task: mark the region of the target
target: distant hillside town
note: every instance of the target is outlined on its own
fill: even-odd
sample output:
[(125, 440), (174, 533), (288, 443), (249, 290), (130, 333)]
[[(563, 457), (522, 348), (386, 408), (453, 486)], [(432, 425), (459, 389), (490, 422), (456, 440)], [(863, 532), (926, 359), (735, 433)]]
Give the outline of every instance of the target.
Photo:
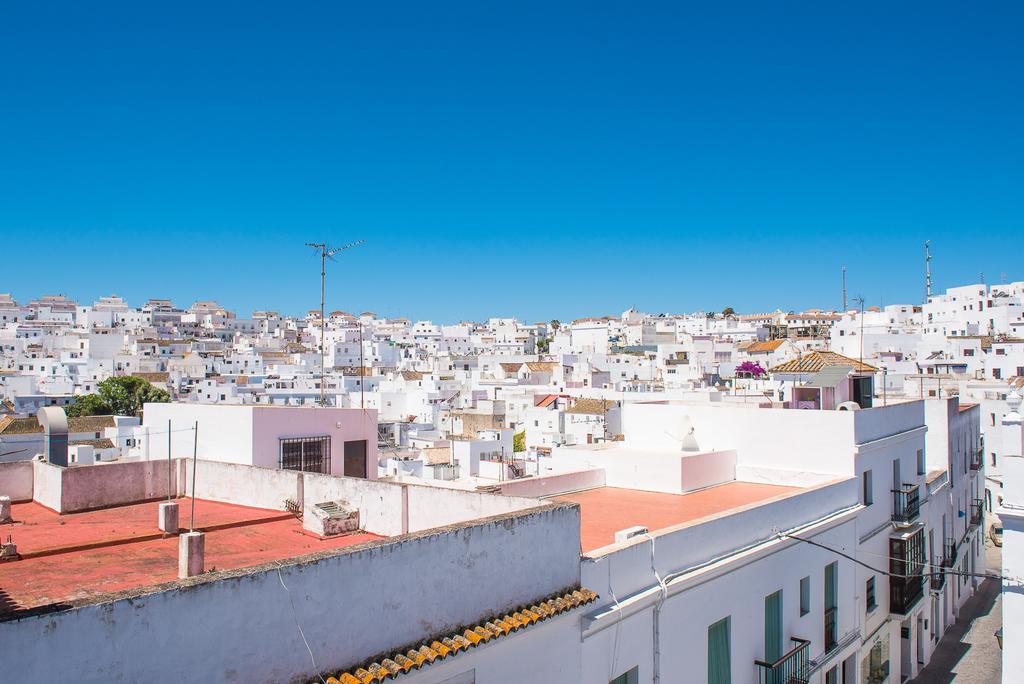
[[(986, 567), (986, 552), (1024, 513), (1024, 438), (1020, 406), (1024, 380), (1024, 282), (957, 286), (917, 304), (808, 311), (643, 313), (530, 323), (508, 317), (448, 324), (317, 309), (298, 317), (260, 310), (243, 319), (211, 300), (183, 308), (160, 298), (136, 307), (114, 295), (87, 305), (50, 294), (22, 304), (0, 294), (0, 643), (10, 681), (50, 681), (74, 672), (81, 681), (312, 681), (351, 684), (396, 680), (427, 684), (522, 681), (631, 684), (664, 681), (832, 684), (901, 682), (919, 675), (982, 582), (1020, 581), (1021, 566)], [(1024, 532), (1004, 550), (1024, 559)]]

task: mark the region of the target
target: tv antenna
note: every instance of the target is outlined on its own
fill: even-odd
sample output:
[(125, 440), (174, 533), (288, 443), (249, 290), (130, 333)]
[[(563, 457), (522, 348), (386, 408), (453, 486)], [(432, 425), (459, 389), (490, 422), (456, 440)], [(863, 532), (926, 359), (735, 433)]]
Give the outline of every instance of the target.
[(326, 331), (325, 308), (325, 267), (327, 258), (334, 260), (334, 256), (339, 253), (358, 246), (364, 244), (366, 240), (360, 240), (338, 247), (332, 247), (325, 243), (306, 243), (306, 246), (310, 247), (319, 252), (321, 259), (321, 275), (320, 342), (320, 402), (320, 406), (326, 406), (325, 391), (325, 337)]

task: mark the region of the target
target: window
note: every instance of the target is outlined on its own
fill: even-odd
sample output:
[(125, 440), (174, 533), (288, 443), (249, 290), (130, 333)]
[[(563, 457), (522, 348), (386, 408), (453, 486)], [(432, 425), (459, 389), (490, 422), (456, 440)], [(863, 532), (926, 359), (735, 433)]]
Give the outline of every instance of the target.
[(800, 616), (804, 616), (810, 612), (810, 576), (800, 579)]
[(320, 437), (294, 438), (283, 438), (279, 440), (279, 468), (284, 469), (323, 473), (330, 473), (330, 458), (331, 448), (329, 435)]
[(824, 633), (825, 653), (830, 652), (837, 644), (837, 598), (838, 562), (833, 562), (824, 567)]
[(997, 456), (995, 452), (991, 452), (991, 464), (994, 468), (997, 464)]
[(926, 475), (926, 467), (923, 449), (918, 449), (916, 454), (917, 458), (917, 475)]
[[(638, 667), (635, 667), (627, 672), (611, 680), (608, 684), (638, 684)], [(723, 680), (727, 683), (728, 683), (728, 680)]]
[(872, 470), (867, 470), (862, 474), (863, 484), (863, 502), (865, 506), (870, 506), (873, 502), (873, 493)]
[(835, 666), (826, 672), (825, 679), (825, 684), (838, 684), (838, 666)]
[[(709, 626), (708, 631), (708, 649), (707, 678), (708, 684), (731, 684), (730, 624), (730, 617), (727, 617)], [(621, 684), (616, 681), (612, 684)]]
[(764, 634), (765, 644), (764, 652), (766, 661), (770, 663), (774, 662), (782, 656), (783, 629), (782, 620), (782, 592), (781, 590), (765, 597), (765, 630)]
[(874, 610), (877, 606), (875, 592), (875, 578), (873, 577), (868, 579), (866, 585), (866, 606), (869, 613)]

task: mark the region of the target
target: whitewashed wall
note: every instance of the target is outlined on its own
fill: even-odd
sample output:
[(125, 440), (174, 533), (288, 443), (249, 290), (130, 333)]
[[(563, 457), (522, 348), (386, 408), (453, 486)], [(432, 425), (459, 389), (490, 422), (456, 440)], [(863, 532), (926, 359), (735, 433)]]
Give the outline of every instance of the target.
[(565, 590), (579, 583), (579, 509), (571, 505), (551, 505), (539, 510), (401, 539), (352, 547), (303, 564), (284, 563), (253, 569), (205, 575), (168, 589), (0, 623), (0, 639), (4, 652), (4, 671), (16, 681), (54, 681), (73, 671), (78, 682), (145, 681), (243, 681), (259, 683), (312, 680), (314, 670), (295, 623), (301, 625), (317, 661), (317, 670), (334, 670), (350, 667), (380, 653), (432, 637)]

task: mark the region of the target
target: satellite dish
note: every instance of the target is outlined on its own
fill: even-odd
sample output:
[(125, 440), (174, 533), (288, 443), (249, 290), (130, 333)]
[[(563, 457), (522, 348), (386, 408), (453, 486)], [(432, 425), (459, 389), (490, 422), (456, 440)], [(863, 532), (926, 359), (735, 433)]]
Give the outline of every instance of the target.
[(684, 415), (681, 420), (678, 434), (674, 434), (666, 431), (667, 435), (676, 441), (680, 443), (681, 451), (688, 452), (696, 452), (701, 450), (695, 436), (695, 429), (688, 415)]

